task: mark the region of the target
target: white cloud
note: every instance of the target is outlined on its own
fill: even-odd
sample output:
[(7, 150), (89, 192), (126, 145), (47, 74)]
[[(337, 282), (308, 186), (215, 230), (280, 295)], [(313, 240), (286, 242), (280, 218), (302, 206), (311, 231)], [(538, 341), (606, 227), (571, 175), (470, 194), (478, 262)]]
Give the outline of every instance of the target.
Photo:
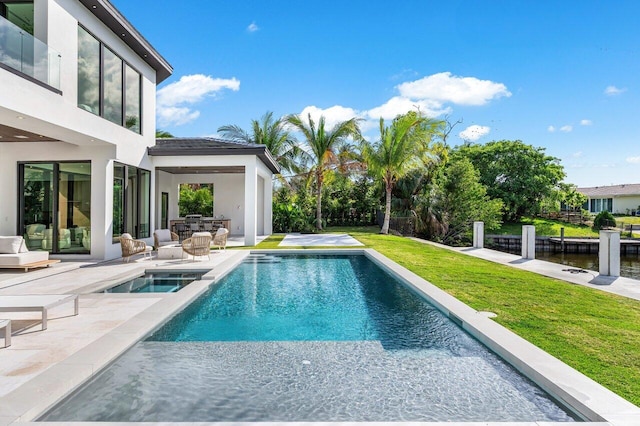
[(415, 81), (403, 83), (397, 86), (401, 96), (412, 99), (428, 99), (433, 101), (448, 102), (460, 105), (483, 105), (491, 100), (505, 96), (510, 98), (511, 94), (503, 83), (497, 83), (487, 80), (481, 80), (474, 77), (464, 77), (454, 76), (449, 72), (442, 72), (425, 77)]
[(571, 125), (565, 125), (559, 128), (560, 131), (566, 133), (571, 132), (573, 130), (573, 126)]
[(547, 130), (552, 133), (556, 131), (556, 129), (553, 125), (549, 125), (551, 126), (548, 126)]
[(581, 158), (583, 156), (583, 152), (582, 151), (578, 151), (574, 153), (573, 152), (572, 157), (577, 158)]
[(640, 156), (635, 156), (637, 157), (628, 157), (626, 158), (626, 162), (634, 164), (636, 164), (640, 163)]
[(255, 22), (253, 22), (247, 27), (247, 31), (251, 33), (258, 31), (260, 29), (258, 26)]
[(626, 91), (628, 89), (624, 88), (617, 88), (616, 86), (610, 85), (612, 86), (608, 86), (604, 91), (604, 94), (609, 96), (613, 96), (618, 95)]
[(435, 117), (452, 112), (450, 107), (443, 107), (442, 103), (428, 99), (412, 100), (405, 97), (397, 96), (390, 99), (384, 104), (366, 111), (366, 115), (371, 119), (378, 120), (382, 117), (383, 119), (388, 120), (395, 118), (398, 115), (407, 113), (409, 111), (415, 111), (419, 109), (422, 113), (429, 117)]
[(238, 91), (240, 86), (240, 81), (235, 78), (229, 79), (214, 78), (200, 74), (182, 76), (177, 82), (170, 83), (157, 91), (157, 105), (156, 112), (159, 126), (182, 125), (193, 121), (199, 117), (200, 112), (189, 107), (202, 101), (207, 97), (215, 97), (217, 93), (225, 89), (234, 91)]
[(301, 119), (306, 122), (310, 113), (312, 120), (317, 124), (321, 116), (324, 116), (325, 120), (325, 128), (330, 129), (338, 123), (342, 121), (345, 121), (355, 117), (359, 117), (359, 112), (351, 108), (336, 105), (326, 109), (322, 109), (315, 106), (306, 106), (300, 114)]
[(593, 124), (591, 120), (587, 119), (584, 119), (580, 121), (580, 125), (585, 126), (589, 126)]
[(200, 116), (200, 112), (196, 110), (192, 110), (186, 107), (174, 107), (166, 106), (161, 108), (159, 107), (156, 112), (158, 125), (162, 127), (171, 125), (178, 126), (186, 124), (194, 121)]
[(477, 125), (471, 125), (458, 134), (460, 138), (466, 141), (476, 141), (482, 137), (490, 132), (490, 127)]

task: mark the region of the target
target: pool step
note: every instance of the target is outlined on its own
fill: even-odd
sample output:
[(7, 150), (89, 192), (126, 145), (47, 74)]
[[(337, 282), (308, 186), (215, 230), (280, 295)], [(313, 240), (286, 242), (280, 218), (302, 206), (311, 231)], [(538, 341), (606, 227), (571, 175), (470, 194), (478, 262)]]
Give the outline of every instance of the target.
[(243, 262), (246, 263), (280, 263), (282, 258), (278, 257), (265, 254), (251, 254), (245, 258)]

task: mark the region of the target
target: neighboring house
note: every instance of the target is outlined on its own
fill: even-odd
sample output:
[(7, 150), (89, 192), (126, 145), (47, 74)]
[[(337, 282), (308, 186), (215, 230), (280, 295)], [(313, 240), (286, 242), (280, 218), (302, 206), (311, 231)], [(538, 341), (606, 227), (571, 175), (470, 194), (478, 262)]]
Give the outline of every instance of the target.
[(597, 213), (605, 210), (615, 214), (631, 214), (636, 215), (640, 208), (640, 184), (624, 184), (620, 185), (603, 186), (586, 188), (577, 188), (577, 191), (587, 196), (589, 201), (582, 207), (592, 213)]
[[(172, 74), (172, 67), (108, 0), (0, 0), (0, 235), (24, 235), (30, 249), (51, 251), (52, 257), (108, 259), (120, 256), (119, 235), (125, 232), (151, 243), (162, 214), (177, 215), (177, 187), (184, 167), (195, 166), (187, 171), (193, 176), (206, 171), (209, 181), (216, 183), (216, 208), (223, 214), (233, 216), (231, 233), (244, 234), (246, 244), (255, 244), (257, 232), (271, 233), (271, 207), (264, 207), (271, 198), (271, 177), (279, 169), (267, 160), (270, 156), (245, 149), (239, 157), (222, 156), (216, 159), (210, 156), (181, 150), (182, 157), (163, 157), (162, 141), (152, 158), (147, 150), (155, 145), (155, 116), (156, 86)], [(221, 178), (208, 176), (219, 171), (235, 176)], [(233, 193), (234, 199), (225, 200), (225, 192)], [(238, 173), (250, 174), (241, 180)], [(153, 162), (158, 159), (160, 169)]]

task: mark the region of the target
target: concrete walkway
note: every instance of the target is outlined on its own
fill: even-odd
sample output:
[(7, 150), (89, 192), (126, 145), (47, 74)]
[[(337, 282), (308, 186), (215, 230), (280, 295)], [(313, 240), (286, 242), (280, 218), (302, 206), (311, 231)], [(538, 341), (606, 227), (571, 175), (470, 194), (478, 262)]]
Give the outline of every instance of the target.
[(550, 262), (534, 259), (524, 259), (520, 256), (484, 248), (480, 249), (468, 247), (452, 247), (417, 238), (412, 238), (413, 240), (493, 262), (536, 273), (549, 277), (554, 278), (619, 295), (640, 301), (640, 281), (632, 278), (604, 276), (596, 272)]
[(325, 246), (329, 247), (342, 246), (363, 246), (363, 244), (354, 238), (347, 234), (304, 234), (295, 233), (291, 234), (287, 234), (278, 246), (287, 247), (312, 247)]

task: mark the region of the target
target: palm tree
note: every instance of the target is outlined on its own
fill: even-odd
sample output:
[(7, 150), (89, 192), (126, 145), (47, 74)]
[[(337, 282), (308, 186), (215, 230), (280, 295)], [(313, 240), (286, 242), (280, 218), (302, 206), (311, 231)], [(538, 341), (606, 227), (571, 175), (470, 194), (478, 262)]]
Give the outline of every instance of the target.
[(168, 138), (172, 138), (175, 136), (170, 133), (170, 132), (158, 129), (157, 128), (155, 136), (157, 138), (155, 139)]
[(398, 179), (404, 176), (421, 164), (421, 157), (431, 138), (431, 131), (436, 123), (414, 112), (409, 112), (395, 118), (389, 126), (385, 126), (384, 119), (380, 118), (380, 140), (374, 144), (364, 142), (362, 151), (369, 170), (373, 175), (383, 180), (385, 186), (386, 198), (384, 219), (381, 234), (388, 234), (391, 209), (392, 190)]
[(297, 130), (301, 132), (305, 138), (308, 147), (314, 163), (313, 172), (316, 182), (316, 229), (322, 230), (322, 213), (321, 209), (322, 189), (324, 179), (324, 175), (328, 165), (335, 162), (336, 158), (336, 150), (341, 143), (351, 136), (359, 139), (361, 137), (358, 122), (359, 120), (355, 118), (338, 123), (330, 130), (325, 129), (325, 118), (321, 115), (317, 127), (310, 114), (308, 116), (308, 122), (303, 121), (299, 115), (292, 115), (287, 117), (286, 121)]
[(276, 161), (284, 170), (291, 172), (299, 172), (299, 162), (304, 160), (305, 153), (299, 146), (297, 142), (287, 129), (286, 122), (283, 118), (278, 119), (274, 119), (272, 112), (267, 112), (258, 120), (252, 120), (250, 133), (235, 125), (226, 125), (218, 128), (218, 132), (224, 137), (233, 141), (247, 143), (261, 144), (265, 145)]

